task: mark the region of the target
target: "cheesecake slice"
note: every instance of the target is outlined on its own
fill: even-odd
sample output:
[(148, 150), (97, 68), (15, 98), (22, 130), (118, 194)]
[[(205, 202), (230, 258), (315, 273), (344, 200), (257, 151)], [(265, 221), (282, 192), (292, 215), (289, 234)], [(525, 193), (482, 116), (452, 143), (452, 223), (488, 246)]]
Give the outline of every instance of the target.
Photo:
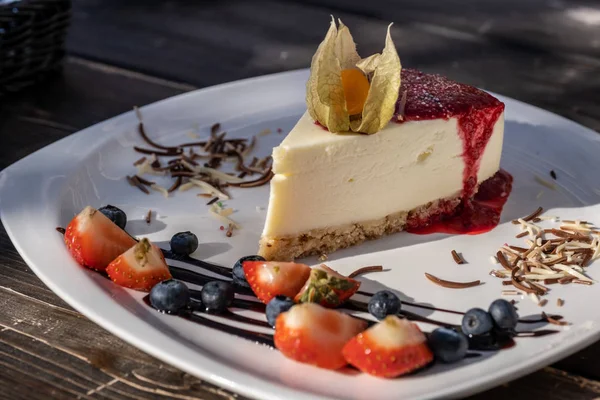
[(453, 214), (457, 208), (472, 199), (481, 183), (495, 175), (499, 169), (504, 129), (504, 104), (494, 97), (476, 88), (449, 80), (441, 76), (403, 69), (396, 111), (390, 122), (379, 133), (368, 135), (350, 132), (332, 134), (305, 113), (280, 145), (273, 150), (273, 178), (270, 184), (270, 196), (266, 220), (259, 246), (259, 254), (269, 260), (291, 260), (311, 255), (325, 254), (399, 231), (418, 228), (444, 216)]

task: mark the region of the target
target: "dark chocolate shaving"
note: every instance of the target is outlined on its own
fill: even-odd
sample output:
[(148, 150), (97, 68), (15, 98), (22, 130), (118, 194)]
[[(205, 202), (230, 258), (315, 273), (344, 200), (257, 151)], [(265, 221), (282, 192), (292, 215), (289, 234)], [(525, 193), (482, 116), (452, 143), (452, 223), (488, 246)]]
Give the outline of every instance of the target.
[(143, 154), (147, 154), (159, 156), (177, 156), (179, 155), (183, 152), (180, 150), (176, 152), (168, 151), (161, 151), (150, 149), (142, 148), (137, 146), (133, 146), (134, 150), (138, 152)]
[(363, 274), (374, 272), (379, 272), (383, 271), (383, 267), (379, 265), (377, 266), (368, 266), (360, 268), (356, 270), (348, 275), (349, 278), (353, 278)]
[(457, 289), (468, 288), (480, 285), (481, 283), (479, 280), (467, 282), (455, 282), (451, 281), (443, 280), (425, 272), (425, 275), (429, 280), (438, 285), (443, 287)]
[(155, 182), (150, 181), (143, 178), (138, 175), (134, 175), (137, 180), (141, 183), (148, 186), (155, 184)]
[(262, 176), (255, 180), (242, 182), (240, 183), (229, 183), (229, 186), (245, 188), (260, 186), (270, 181), (274, 175), (270, 167)]
[[(522, 218), (523, 220), (528, 222), (532, 220), (542, 214), (543, 210), (543, 208), (542, 207), (538, 207), (535, 211), (528, 215)], [(517, 220), (513, 220), (512, 223), (515, 224), (519, 224), (521, 223)]]
[(133, 163), (134, 167), (135, 166), (142, 164), (146, 159), (145, 155), (144, 157), (142, 157)]
[(174, 191), (180, 187), (183, 179), (181, 176), (178, 176), (175, 181), (169, 189), (168, 187), (167, 191), (170, 193)]
[(143, 192), (147, 194), (149, 194), (149, 192), (147, 188), (139, 181), (135, 175), (133, 177), (129, 176), (126, 176), (127, 181), (129, 182), (131, 186), (133, 186), (137, 187)]
[(155, 142), (148, 137), (145, 131), (143, 123), (141, 121), (138, 125), (138, 130), (140, 134), (146, 143), (153, 147), (169, 151), (174, 151), (179, 150), (175, 147), (169, 146), (165, 146)]

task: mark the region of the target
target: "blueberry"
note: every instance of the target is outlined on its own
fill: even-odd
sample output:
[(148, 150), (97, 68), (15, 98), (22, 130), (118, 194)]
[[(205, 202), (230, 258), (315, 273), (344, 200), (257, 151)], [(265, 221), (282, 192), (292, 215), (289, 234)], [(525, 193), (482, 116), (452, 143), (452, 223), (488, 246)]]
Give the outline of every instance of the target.
[(503, 330), (514, 330), (518, 322), (518, 315), (515, 308), (513, 304), (503, 299), (498, 299), (491, 304), (489, 308), (489, 312), (494, 322), (497, 327)]
[(233, 286), (229, 283), (221, 281), (211, 281), (204, 285), (201, 292), (201, 299), (207, 311), (209, 311), (217, 313), (225, 311), (232, 303), (234, 298), (234, 291)]
[(462, 322), (462, 330), (464, 334), (469, 335), (483, 335), (489, 333), (493, 328), (493, 322), (492, 318), (490, 314), (484, 310), (479, 308), (474, 308), (467, 311), (464, 316)]
[(462, 333), (450, 328), (443, 327), (434, 330), (428, 337), (429, 346), (435, 355), (436, 359), (445, 363), (451, 363), (456, 362), (464, 358), (467, 352), (469, 345), (467, 337)]
[(266, 314), (267, 320), (270, 325), (274, 327), (277, 317), (282, 313), (287, 311), (294, 305), (294, 301), (290, 298), (286, 296), (281, 295), (277, 295), (269, 301), (266, 307)]
[(151, 289), (149, 297), (151, 305), (157, 310), (171, 313), (175, 313), (185, 308), (189, 304), (190, 298), (190, 294), (187, 285), (180, 281), (172, 279), (160, 282)]
[(189, 255), (195, 251), (198, 247), (199, 242), (197, 236), (189, 231), (176, 233), (171, 239), (170, 244), (171, 249), (175, 254), (180, 255)]
[(114, 206), (110, 205), (105, 206), (98, 209), (98, 210), (107, 217), (114, 223), (122, 229), (126, 229), (125, 228), (127, 221), (127, 217), (125, 213), (120, 209)]
[(399, 313), (401, 309), (401, 302), (399, 298), (392, 292), (387, 290), (383, 290), (374, 294), (369, 301), (368, 306), (368, 310), (370, 314), (371, 314), (379, 320), (383, 320), (386, 316), (391, 315), (395, 315)]
[(234, 284), (238, 285), (238, 286), (242, 287), (251, 288), (247, 281), (245, 275), (243, 268), (243, 261), (267, 261), (263, 257), (256, 255), (249, 255), (251, 256), (246, 256), (239, 259), (234, 265), (232, 271), (232, 276)]

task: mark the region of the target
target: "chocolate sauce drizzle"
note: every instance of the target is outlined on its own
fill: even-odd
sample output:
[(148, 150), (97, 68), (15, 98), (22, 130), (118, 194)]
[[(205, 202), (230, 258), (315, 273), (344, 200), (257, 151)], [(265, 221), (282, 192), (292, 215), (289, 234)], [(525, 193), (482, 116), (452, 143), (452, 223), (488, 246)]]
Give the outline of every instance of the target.
[[(191, 304), (189, 308), (177, 314), (181, 317), (208, 327), (264, 345), (274, 348), (273, 335), (269, 333), (263, 333), (226, 324), (209, 317), (201, 302), (200, 291), (190, 289)], [(208, 276), (198, 271), (194, 271), (170, 265), (171, 274), (176, 279), (192, 284), (202, 286), (211, 281), (217, 280), (231, 282), (231, 269), (202, 261), (186, 256), (176, 255), (169, 251), (163, 249), (163, 253), (167, 261), (174, 260), (190, 264), (220, 276), (219, 278)], [(545, 329), (534, 331), (522, 331), (474, 337), (469, 337), (469, 349), (473, 351), (495, 351), (515, 346), (513, 337), (540, 337), (560, 332), (558, 330)], [(263, 328), (272, 328), (264, 319), (257, 319), (240, 315), (229, 310), (215, 316), (224, 319)], [(236, 297), (231, 307), (233, 309), (241, 309), (264, 314), (266, 306), (257, 299), (253, 300)], [(413, 321), (417, 321), (443, 327), (459, 328), (460, 326), (429, 318), (403, 308), (399, 315)], [(403, 305), (412, 307), (464, 316), (464, 312), (440, 308), (424, 304), (402, 301)], [(339, 308), (347, 310), (358, 312), (368, 312), (368, 304), (355, 299), (350, 299)], [(234, 284), (235, 294), (255, 297), (251, 289), (239, 286)], [(543, 323), (548, 321), (541, 317), (537, 319), (520, 319), (519, 323)], [(370, 297), (372, 293), (358, 290), (357, 294)], [(353, 315), (353, 317), (366, 321), (371, 325), (376, 322)], [(468, 357), (476, 357), (478, 353), (469, 353)], [(143, 300), (150, 306), (148, 295)], [(558, 320), (563, 318), (558, 315), (550, 316)]]

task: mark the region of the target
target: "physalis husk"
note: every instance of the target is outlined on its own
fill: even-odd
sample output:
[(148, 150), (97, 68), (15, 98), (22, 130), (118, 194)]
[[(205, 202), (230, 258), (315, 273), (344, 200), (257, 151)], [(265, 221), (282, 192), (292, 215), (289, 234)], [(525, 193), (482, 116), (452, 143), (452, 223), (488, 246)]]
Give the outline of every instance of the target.
[(310, 116), (333, 133), (352, 131), (368, 134), (373, 134), (384, 128), (393, 116), (400, 88), (401, 63), (390, 34), (390, 26), (388, 27), (384, 51), (361, 60), (356, 50), (356, 46), (348, 28), (339, 20), (339, 28), (332, 18), (329, 30), (313, 57), (311, 64), (311, 71), (307, 87), (307, 105)]

